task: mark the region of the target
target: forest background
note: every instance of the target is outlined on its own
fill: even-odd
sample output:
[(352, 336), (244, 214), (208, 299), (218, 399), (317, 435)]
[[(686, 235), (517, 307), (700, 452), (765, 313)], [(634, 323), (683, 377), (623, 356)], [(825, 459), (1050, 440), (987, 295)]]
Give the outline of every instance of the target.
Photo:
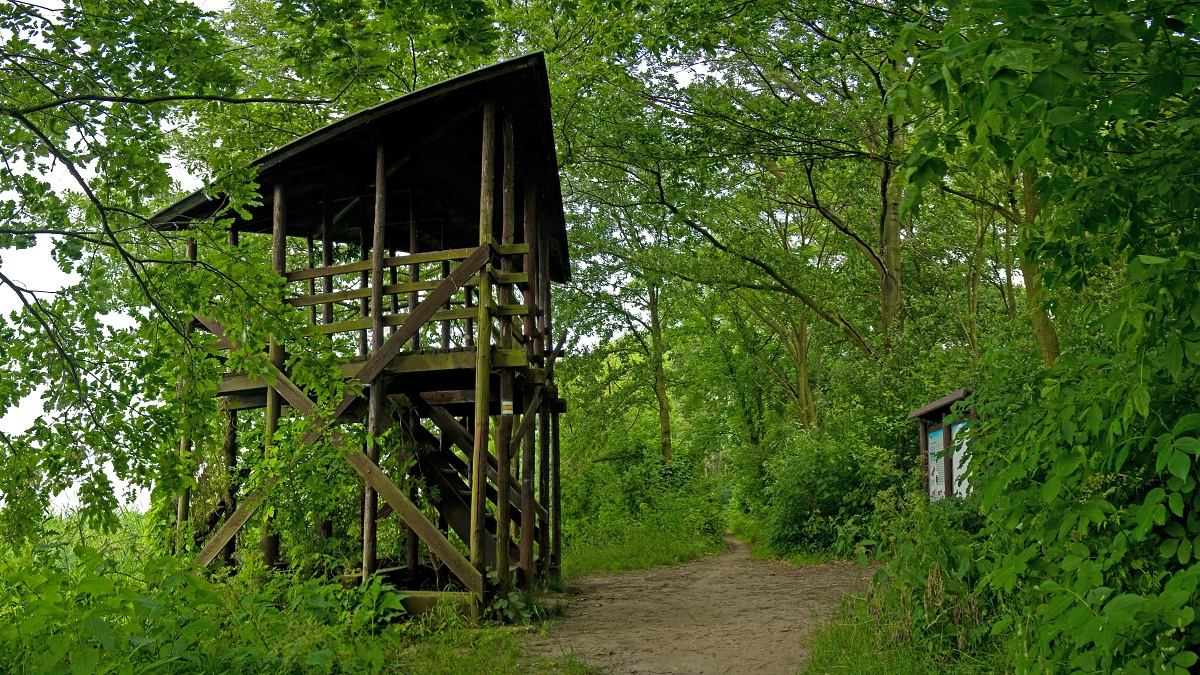
[[(0, 320), (0, 413), (37, 394), (46, 411), (26, 432), (1, 436), (0, 652), (18, 655), (19, 670), (334, 671), (479, 657), (478, 666), (518, 668), (518, 648), (500, 634), (448, 632), (451, 618), (379, 630), (398, 610), (385, 589), (263, 583), (251, 564), (229, 582), (203, 581), (172, 555), (173, 498), (186, 488), (198, 494), (197, 523), (215, 509), (220, 478), (204, 471), (206, 446), (179, 457), (181, 427), (202, 438), (214, 367), (181, 327), (200, 297), (222, 297), (251, 337), (293, 330), (273, 293), (264, 251), (230, 252), (214, 223), (201, 265), (187, 264), (182, 239), (147, 230), (142, 221), (180, 194), (169, 169), (179, 165), (243, 202), (258, 198), (245, 165), (262, 152), (364, 107), (505, 57), (544, 50), (550, 71), (556, 139), (570, 226), (574, 280), (556, 294), (555, 316), (573, 335), (558, 376), (571, 408), (563, 427), (566, 575), (660, 564), (714, 551), (728, 526), (769, 555), (855, 557), (882, 566), (874, 584), (819, 641), (812, 666), (1059, 672), (1187, 672), (1196, 662), (1200, 529), (1196, 431), (1200, 426), (1200, 228), (1196, 228), (1197, 15), (1194, 3), (1144, 0), (943, 2), (572, 2), (317, 0), (311, 2), (236, 0), (216, 14), (173, 0), (74, 1), (51, 7), (15, 0), (0, 7), (0, 286), (23, 306)], [(930, 504), (920, 491), (918, 435), (906, 412), (964, 386), (976, 391), (969, 497)], [(272, 512), (298, 530), (355, 484), (344, 474), (278, 492)], [(52, 294), (9, 278), (3, 266), (41, 238), (79, 282)], [(112, 478), (152, 492), (148, 514), (124, 514)], [(295, 542), (288, 556), (317, 570), (349, 552)], [(80, 507), (68, 518), (48, 514), (53, 496), (75, 487)], [(317, 351), (296, 356), (299, 371), (319, 374), (329, 366)], [(247, 467), (250, 484), (278, 469), (266, 463)]]

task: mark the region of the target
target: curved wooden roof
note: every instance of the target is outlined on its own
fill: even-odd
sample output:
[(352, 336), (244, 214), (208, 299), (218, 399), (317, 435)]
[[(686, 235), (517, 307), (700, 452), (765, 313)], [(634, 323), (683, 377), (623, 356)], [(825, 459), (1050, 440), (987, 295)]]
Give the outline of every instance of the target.
[[(331, 220), (330, 238), (345, 243), (359, 243), (361, 230), (373, 226), (374, 163), (377, 144), (383, 142), (389, 171), (388, 185), (387, 244), (390, 249), (408, 250), (410, 222), (415, 219), (423, 251), (478, 245), (483, 103), (487, 100), (512, 116), (517, 164), (516, 214), (523, 213), (524, 184), (536, 186), (539, 235), (548, 240), (551, 280), (562, 282), (571, 276), (550, 109), (550, 97), (544, 57), (538, 52), (454, 77), (352, 115), (302, 137), (255, 160), (260, 185), (284, 184), (288, 236), (318, 235), (323, 216)], [(152, 221), (160, 227), (186, 227), (189, 221), (212, 218), (226, 203), (198, 190), (159, 213)], [(250, 219), (239, 222), (239, 231), (269, 233), (272, 227), (273, 190), (262, 188), (263, 204), (250, 210)], [(496, 236), (499, 238), (500, 186), (496, 180)]]

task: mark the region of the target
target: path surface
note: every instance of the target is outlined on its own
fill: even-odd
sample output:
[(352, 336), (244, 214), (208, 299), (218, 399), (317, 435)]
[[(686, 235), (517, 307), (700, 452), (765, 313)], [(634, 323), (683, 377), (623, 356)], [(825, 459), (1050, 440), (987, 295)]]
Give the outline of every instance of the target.
[(637, 572), (581, 579), (565, 615), (553, 621), (545, 635), (529, 636), (529, 645), (553, 658), (574, 653), (609, 674), (701, 674), (736, 673), (794, 675), (807, 654), (803, 639), (819, 621), (835, 612), (843, 593), (861, 587), (865, 578), (857, 564), (841, 563), (796, 567), (783, 562), (753, 559), (748, 545), (727, 535), (729, 548), (721, 554), (682, 565)]

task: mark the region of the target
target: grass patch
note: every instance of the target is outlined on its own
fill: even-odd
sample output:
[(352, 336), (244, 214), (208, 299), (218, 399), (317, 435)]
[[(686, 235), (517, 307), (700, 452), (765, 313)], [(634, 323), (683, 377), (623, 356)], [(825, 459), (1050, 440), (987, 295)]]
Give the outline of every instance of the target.
[(718, 537), (707, 537), (690, 530), (665, 528), (653, 523), (630, 523), (611, 530), (603, 536), (590, 537), (585, 540), (580, 536), (563, 551), (563, 577), (568, 580), (582, 575), (598, 573), (613, 573), (648, 569), (660, 566), (678, 564), (721, 551), (725, 543)]
[(801, 671), (801, 675), (907, 675), (915, 673), (934, 675), (980, 675), (1004, 672), (1003, 656), (997, 651), (967, 651), (950, 648), (943, 641), (923, 640), (903, 624), (903, 619), (874, 614), (863, 597), (847, 597), (835, 618), (820, 628), (811, 639), (809, 659)]
[(752, 516), (745, 514), (731, 514), (727, 519), (730, 528), (735, 537), (748, 545), (751, 549), (752, 557), (760, 559), (777, 560), (783, 560), (796, 566), (831, 563), (842, 559), (826, 551), (802, 551), (781, 555), (770, 548), (766, 542), (765, 528), (761, 522)]

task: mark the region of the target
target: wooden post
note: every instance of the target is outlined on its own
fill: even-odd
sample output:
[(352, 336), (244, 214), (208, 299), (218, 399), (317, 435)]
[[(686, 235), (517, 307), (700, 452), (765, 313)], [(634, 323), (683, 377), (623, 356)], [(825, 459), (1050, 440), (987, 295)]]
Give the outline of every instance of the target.
[[(283, 182), (275, 182), (274, 189), (272, 242), (272, 269), (279, 274), (284, 274), (286, 266), (286, 208)], [(278, 429), (278, 422), (281, 412), (281, 397), (274, 387), (267, 387), (267, 394), (264, 451), (269, 458), (274, 441), (274, 436)], [(260, 549), (265, 565), (272, 566), (277, 564), (279, 557), (279, 534), (272, 531), (274, 523), (269, 518), (265, 523), (265, 532), (260, 541)], [(269, 360), (272, 365), (282, 370), (285, 362), (284, 348), (272, 336), (269, 341)]]
[[(549, 462), (551, 435), (550, 423), (551, 414), (546, 410), (547, 406), (543, 405), (539, 417), (538, 423), (539, 429), (538, 434), (539, 448), (537, 464), (538, 481), (537, 496), (538, 501), (548, 514), (550, 508), (549, 489)], [(551, 522), (544, 515), (541, 519), (538, 540), (538, 556), (537, 573), (539, 577), (544, 577), (548, 573), (550, 561), (550, 538)]]
[[(327, 187), (323, 191), (321, 231), (322, 245), (322, 267), (328, 267), (333, 265), (333, 245), (332, 236), (330, 231), (332, 216), (330, 200)], [(328, 302), (323, 304), (322, 313), (322, 323), (327, 325), (333, 323), (333, 302)], [(331, 293), (333, 289), (333, 276), (324, 276), (322, 283), (322, 293)]]
[[(359, 228), (360, 236), (360, 260), (368, 260), (369, 241), (366, 227)], [(364, 356), (368, 354), (368, 329), (363, 329), (359, 331), (359, 344), (358, 351), (360, 356)], [(370, 315), (370, 297), (363, 297), (360, 301), (360, 317), (364, 318)], [(370, 280), (370, 271), (363, 271), (360, 276), (360, 286), (363, 290), (369, 288)]]
[[(411, 194), (410, 193), (409, 210), (409, 252), (414, 254), (419, 252), (419, 240), (416, 217)], [(409, 282), (416, 282), (420, 280), (420, 264), (409, 264)], [(408, 292), (407, 304), (409, 312), (413, 312), (419, 303), (417, 291)], [(420, 350), (420, 331), (416, 331), (411, 339), (409, 348), (414, 351)]]
[[(238, 449), (237, 437), (238, 429), (238, 414), (236, 410), (227, 410), (227, 416), (224, 443), (224, 457), (228, 481), (225, 499), (226, 516), (233, 514), (237, 507), (237, 499), (239, 483), (237, 479)], [(223, 563), (227, 566), (231, 566), (236, 549), (236, 537), (232, 537), (225, 545), (222, 550)], [(233, 247), (239, 246), (239, 235), (236, 220), (230, 227), (228, 238), (228, 246)]]
[[(333, 217), (329, 191), (326, 183), (322, 189), (321, 236), (321, 263), (323, 267), (331, 267), (334, 263), (334, 250), (331, 229)], [(332, 519), (323, 517), (317, 524), (317, 536), (320, 541), (324, 541), (332, 537)], [(328, 325), (334, 323), (333, 312), (333, 302), (327, 302), (322, 305), (322, 324)], [(333, 276), (325, 276), (322, 280), (322, 293), (329, 293), (333, 292)]]
[[(514, 374), (512, 368), (505, 368), (500, 373), (500, 417), (498, 421), (496, 445), (497, 471), (496, 567), (502, 593), (506, 591), (510, 582), (508, 554), (511, 527), (510, 523), (511, 443), (514, 407)], [(501, 243), (507, 245), (513, 243), (515, 226), (515, 163), (512, 121), (510, 113), (504, 112), (502, 124), (502, 145), (503, 149)], [(512, 329), (511, 318), (505, 317), (501, 319), (499, 344), (506, 348), (512, 348)], [(513, 293), (511, 284), (501, 284), (498, 289), (499, 303), (503, 305), (513, 304)], [(500, 264), (502, 273), (511, 272), (511, 263), (507, 257), (502, 257)]]
[[(306, 238), (307, 252), (307, 267), (311, 270), (314, 266), (314, 236), (311, 232)], [(316, 305), (309, 306), (309, 313), (310, 325), (317, 325), (317, 320)], [(307, 280), (307, 291), (310, 296), (315, 294), (315, 278), (311, 278)]]
[[(451, 321), (441, 321), (440, 325), (441, 349), (446, 350), (450, 349), (451, 333)], [(439, 240), (440, 250), (446, 250), (446, 245), (445, 218), (440, 220), (440, 235)], [(450, 275), (450, 261), (443, 261), (441, 264), (441, 278), (445, 278)], [(444, 306), (445, 309), (451, 309), (451, 304), (449, 300)]]
[[(184, 551), (184, 541), (190, 516), (190, 507), (191, 487), (187, 484), (177, 501), (176, 548), (177, 554)], [(185, 460), (192, 452), (193, 443), (190, 429), (185, 429), (180, 441), (179, 452), (180, 457)], [(197, 246), (194, 238), (189, 237), (186, 242), (185, 250), (188, 261), (195, 261), (197, 257)], [(185, 325), (185, 333), (190, 336), (194, 332), (196, 323), (194, 319), (189, 319)]]
[[(943, 427), (943, 445), (944, 479), (945, 489), (944, 494), (946, 498), (954, 497), (954, 490), (953, 479), (954, 467), (952, 433), (952, 428), (950, 424), (944, 422)], [(942, 420), (949, 419), (948, 412)]]
[[(491, 320), (489, 310), (491, 291), (490, 287), (491, 267), (490, 263), (479, 272), (479, 289), (477, 322), (478, 334), (476, 345), (475, 419), (471, 490), (471, 521), (470, 562), (482, 573), (485, 567), (484, 548), (486, 506), (486, 477), (489, 431), (489, 398), (491, 357)], [(493, 195), (495, 166), (494, 139), (495, 128), (493, 104), (489, 101), (485, 103), (483, 117), (479, 245), (487, 245), (492, 237), (494, 199)]]
[[(224, 458), (228, 481), (224, 501), (225, 512), (227, 517), (235, 511), (237, 506), (237, 487), (236, 474), (238, 459), (238, 446), (237, 442), (238, 426), (238, 412), (234, 410), (226, 410), (226, 422), (223, 442)], [(223, 547), (221, 555), (223, 563), (227, 567), (232, 565), (235, 548), (236, 538), (231, 538)]]
[(929, 497), (930, 484), (927, 427), (924, 419), (919, 419), (919, 431), (920, 435), (919, 444), (921, 456), (920, 457), (920, 477), (921, 487), (927, 498)]
[[(536, 189), (530, 176), (526, 176), (523, 191), (523, 230), (525, 241), (529, 249), (523, 260), (523, 267), (528, 279), (523, 291), (527, 312), (524, 318), (527, 358), (532, 365), (541, 359), (541, 339), (538, 328), (538, 297), (537, 232)], [(534, 491), (536, 463), (534, 425), (529, 425), (529, 431), (522, 437), (521, 462), (521, 514), (520, 567), (526, 585), (532, 585), (536, 575), (534, 567), (534, 553), (536, 520)]]
[[(383, 301), (386, 212), (386, 170), (384, 145), (381, 140), (377, 145), (375, 187), (375, 213), (371, 254), (371, 315), (372, 319), (371, 346), (373, 352), (383, 345), (384, 327), (383, 317), (384, 313)], [(367, 582), (376, 569), (377, 525), (378, 501), (375, 491), (368, 482), (364, 489), (363, 523), (362, 527), (363, 583)], [(370, 385), (369, 393), (367, 457), (378, 465), (379, 453), (377, 441), (383, 431), (384, 401), (384, 383), (381, 378)]]
[(560, 413), (556, 412), (552, 414), (550, 477), (551, 481), (551, 506), (550, 513), (552, 526), (551, 533), (551, 563), (550, 574), (561, 577), (562, 534), (560, 460)]

